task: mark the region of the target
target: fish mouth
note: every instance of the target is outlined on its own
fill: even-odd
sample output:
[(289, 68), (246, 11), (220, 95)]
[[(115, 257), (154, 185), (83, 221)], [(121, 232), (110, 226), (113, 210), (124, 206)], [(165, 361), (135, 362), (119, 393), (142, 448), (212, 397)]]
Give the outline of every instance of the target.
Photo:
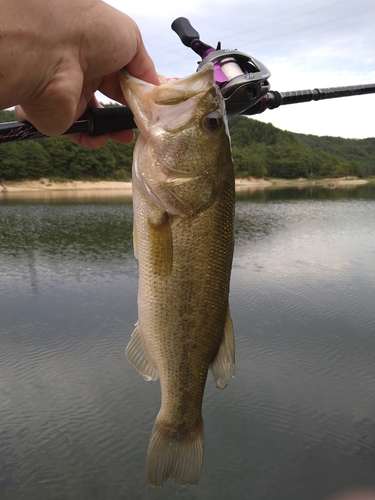
[[(125, 69), (119, 72), (120, 83), (126, 100), (131, 104), (131, 111), (133, 112), (135, 122), (142, 135), (148, 137), (150, 125), (160, 125), (161, 118), (158, 112), (159, 107), (163, 108), (163, 120), (175, 124), (170, 128), (176, 132), (180, 129), (176, 124), (180, 121), (182, 129), (186, 122), (186, 114), (184, 120), (179, 119), (187, 112), (183, 105), (190, 102), (192, 109), (191, 101), (199, 102), (210, 91), (212, 95), (220, 93), (214, 79), (214, 72), (212, 64), (207, 64), (203, 68), (192, 75), (156, 86), (131, 76)], [(171, 107), (170, 120), (165, 114), (165, 108)], [(176, 114), (175, 106), (182, 106), (182, 109)], [(191, 118), (196, 117), (196, 111), (190, 113)], [(170, 127), (164, 127), (168, 130)]]

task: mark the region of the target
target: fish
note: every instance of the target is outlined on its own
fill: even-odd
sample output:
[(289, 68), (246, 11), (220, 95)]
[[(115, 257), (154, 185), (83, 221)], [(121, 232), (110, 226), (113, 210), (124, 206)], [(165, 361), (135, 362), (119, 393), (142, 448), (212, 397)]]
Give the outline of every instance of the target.
[(132, 179), (134, 218), (133, 240), (135, 255), (139, 262), (138, 319), (126, 350), (127, 359), (147, 381), (160, 379), (161, 405), (150, 438), (146, 462), (148, 478), (151, 486), (160, 487), (170, 478), (180, 485), (198, 485), (202, 469), (204, 441), (204, 427), (202, 415), (202, 403), (208, 370), (212, 372), (218, 388), (224, 389), (235, 369), (235, 346), (233, 325), (229, 309), (229, 293), (234, 241), (234, 206), (235, 202), (234, 173), (230, 137), (223, 98), (215, 82), (212, 64), (208, 65), (192, 75), (155, 86), (132, 77), (123, 69), (120, 74), (120, 82), (125, 99), (133, 114), (140, 133), (133, 154)]

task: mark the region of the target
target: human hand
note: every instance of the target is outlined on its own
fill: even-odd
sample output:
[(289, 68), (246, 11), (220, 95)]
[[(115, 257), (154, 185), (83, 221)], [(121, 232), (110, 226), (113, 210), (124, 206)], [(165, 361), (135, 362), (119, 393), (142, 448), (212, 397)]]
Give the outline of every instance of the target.
[[(0, 64), (0, 109), (16, 105), (15, 111), (19, 119), (29, 121), (45, 135), (61, 135), (84, 113), (87, 107), (100, 107), (93, 93), (98, 90), (112, 99), (125, 104), (116, 72), (125, 67), (134, 76), (154, 84), (159, 83), (153, 63), (144, 47), (138, 27), (132, 19), (100, 0), (66, 0), (62, 1), (38, 0), (19, 0), (15, 2), (0, 0), (0, 32), (5, 33), (2, 60)], [(102, 136), (93, 137), (86, 133), (69, 136), (83, 146), (102, 147), (109, 138), (125, 143), (132, 142), (134, 135), (131, 129)]]

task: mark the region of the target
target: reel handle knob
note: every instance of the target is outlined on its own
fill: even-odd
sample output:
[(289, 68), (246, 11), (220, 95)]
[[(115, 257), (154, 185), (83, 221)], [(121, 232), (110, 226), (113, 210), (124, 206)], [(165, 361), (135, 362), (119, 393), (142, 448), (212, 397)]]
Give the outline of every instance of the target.
[(179, 37), (184, 45), (190, 48), (194, 41), (199, 40), (200, 36), (198, 32), (193, 28), (188, 19), (183, 17), (180, 17), (173, 21), (171, 26), (172, 30), (176, 32)]
[(187, 18), (181, 17), (172, 22), (171, 29), (176, 32), (179, 37), (184, 45), (190, 48), (202, 58), (210, 51), (214, 50), (212, 47), (202, 42), (199, 37), (199, 33), (194, 29)]

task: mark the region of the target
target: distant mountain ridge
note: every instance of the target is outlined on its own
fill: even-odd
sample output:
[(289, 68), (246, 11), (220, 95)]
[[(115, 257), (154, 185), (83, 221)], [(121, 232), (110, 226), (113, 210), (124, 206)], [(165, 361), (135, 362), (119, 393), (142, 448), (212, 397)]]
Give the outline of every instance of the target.
[(372, 174), (369, 173), (364, 175), (374, 175), (375, 171), (375, 138), (357, 139), (346, 139), (339, 137), (324, 136), (320, 137), (312, 135), (296, 134), (299, 139), (308, 147), (312, 149), (322, 149), (332, 154), (345, 161), (361, 161), (365, 167), (370, 172), (372, 169)]

